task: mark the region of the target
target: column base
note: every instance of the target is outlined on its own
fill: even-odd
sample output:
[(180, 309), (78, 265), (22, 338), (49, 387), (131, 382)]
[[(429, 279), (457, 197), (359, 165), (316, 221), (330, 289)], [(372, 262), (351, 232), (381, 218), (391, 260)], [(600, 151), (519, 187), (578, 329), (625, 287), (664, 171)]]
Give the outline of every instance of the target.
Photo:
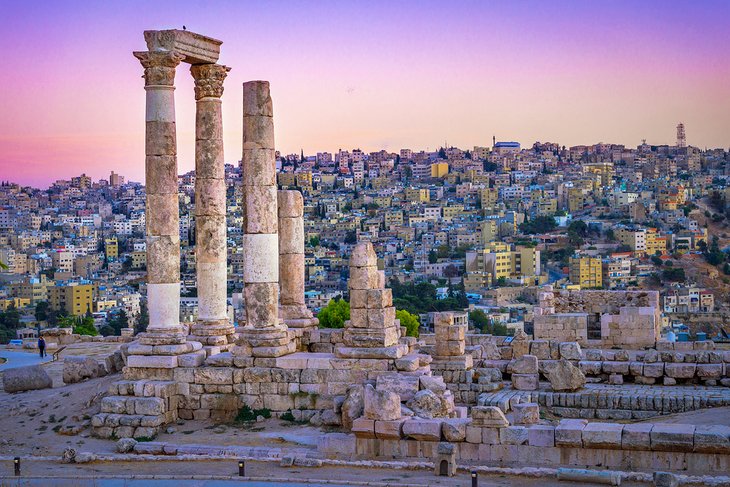
[(279, 316), (289, 328), (306, 328), (318, 326), (319, 322), (317, 318), (313, 316), (312, 312), (303, 304), (296, 305), (281, 305), (279, 309)]
[(239, 338), (237, 342), (237, 346), (233, 348), (233, 354), (237, 355), (257, 357), (269, 357), (273, 358), (292, 353), (296, 351), (296, 344), (292, 341), (286, 325), (282, 323), (278, 326), (262, 328), (249, 327), (239, 328)]
[(188, 337), (188, 340), (197, 341), (208, 347), (224, 347), (235, 342), (235, 327), (227, 320), (205, 321), (199, 321), (192, 325), (191, 329), (191, 333)]
[(139, 343), (143, 345), (150, 345), (154, 346), (161, 345), (166, 345), (183, 344), (187, 341), (186, 337), (187, 333), (187, 327), (183, 325), (175, 325), (171, 326), (151, 326), (143, 333), (139, 334)]

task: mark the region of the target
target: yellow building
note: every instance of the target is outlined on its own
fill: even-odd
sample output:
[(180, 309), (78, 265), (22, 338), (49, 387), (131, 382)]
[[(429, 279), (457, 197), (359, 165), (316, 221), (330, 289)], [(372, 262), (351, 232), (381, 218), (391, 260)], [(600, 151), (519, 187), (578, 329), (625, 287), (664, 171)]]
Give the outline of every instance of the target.
[(499, 193), (497, 188), (485, 188), (480, 191), (480, 200), (481, 208), (490, 208), (497, 204), (499, 197)]
[(449, 172), (449, 164), (445, 162), (441, 162), (439, 163), (435, 163), (431, 164), (431, 178), (441, 178), (446, 176)]
[(403, 216), (403, 212), (400, 210), (389, 210), (385, 212), (384, 219), (386, 229), (390, 229), (397, 226), (402, 226), (404, 222)]
[(449, 205), (451, 206), (446, 206), (442, 208), (442, 218), (450, 220), (459, 215), (464, 211), (464, 205)]
[(577, 285), (582, 289), (598, 288), (602, 287), (602, 262), (600, 258), (584, 257), (572, 257), (570, 260), (570, 280), (573, 284)]
[(15, 298), (9, 298), (0, 300), (0, 310), (6, 311), (11, 307), (18, 309), (30, 306), (31, 304), (31, 300), (27, 298), (13, 297)]
[(110, 260), (118, 258), (119, 253), (118, 240), (115, 238), (110, 238), (105, 240), (106, 257)]
[(568, 192), (568, 209), (570, 213), (582, 211), (585, 205), (585, 196), (583, 190), (580, 188), (570, 188)]
[(424, 188), (423, 189), (407, 188), (405, 190), (405, 197), (407, 201), (412, 202), (430, 202), (430, 195), (429, 190)]
[(498, 240), (499, 236), (499, 227), (497, 219), (488, 219), (481, 222), (481, 245), (486, 246), (491, 242)]
[(532, 247), (519, 247), (513, 251), (509, 244), (501, 242), (489, 242), (484, 248), (466, 253), (466, 267), (465, 286), (467, 290), (471, 290), (492, 285), (499, 279), (530, 280), (534, 281), (541, 273), (540, 252)]
[(296, 186), (303, 188), (311, 188), (313, 185), (313, 177), (311, 172), (307, 171), (305, 172), (301, 172), (296, 174)]
[(132, 260), (131, 267), (134, 269), (141, 269), (146, 267), (146, 251), (136, 251), (131, 253), (131, 262)]
[(95, 287), (91, 284), (81, 284), (73, 283), (66, 285), (57, 285), (49, 289), (49, 303), (51, 308), (56, 310), (63, 311), (70, 315), (81, 316), (93, 310), (93, 303), (95, 292)]

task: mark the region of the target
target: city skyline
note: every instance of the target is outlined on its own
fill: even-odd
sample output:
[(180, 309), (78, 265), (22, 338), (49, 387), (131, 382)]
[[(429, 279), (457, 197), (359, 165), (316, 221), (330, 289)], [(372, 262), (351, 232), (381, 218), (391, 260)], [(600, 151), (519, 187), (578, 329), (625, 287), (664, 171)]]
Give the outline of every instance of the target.
[[(529, 145), (536, 141), (573, 145), (603, 142), (636, 146), (643, 138), (653, 144), (674, 144), (676, 123), (685, 122), (688, 144), (700, 147), (728, 147), (726, 128), (730, 123), (730, 101), (724, 86), (730, 70), (725, 62), (730, 35), (721, 24), (729, 5), (710, 1), (689, 5), (674, 2), (598, 5), (520, 3), (507, 5), (486, 5), (463, 2), (448, 7), (435, 3), (387, 5), (283, 3), (272, 5), (218, 3), (202, 10), (198, 4), (159, 2), (139, 16), (140, 3), (106, 6), (80, 2), (76, 9), (41, 3), (8, 8), (9, 27), (0, 35), (13, 48), (8, 60), (13, 67), (0, 75), (5, 90), (0, 95), (0, 179), (41, 187), (82, 172), (98, 180), (114, 169), (133, 180), (142, 181), (144, 169), (143, 96), (142, 69), (130, 52), (145, 47), (136, 33), (145, 28), (186, 26), (224, 40), (220, 62), (234, 67), (226, 82), (223, 100), (226, 161), (233, 163), (241, 158), (240, 83), (252, 79), (270, 79), (276, 117), (277, 148), (284, 154), (358, 148), (365, 150), (436, 149), (445, 142), (462, 148), (491, 144), (492, 136)], [(192, 76), (180, 68), (176, 76), (179, 170), (183, 174), (194, 167)]]

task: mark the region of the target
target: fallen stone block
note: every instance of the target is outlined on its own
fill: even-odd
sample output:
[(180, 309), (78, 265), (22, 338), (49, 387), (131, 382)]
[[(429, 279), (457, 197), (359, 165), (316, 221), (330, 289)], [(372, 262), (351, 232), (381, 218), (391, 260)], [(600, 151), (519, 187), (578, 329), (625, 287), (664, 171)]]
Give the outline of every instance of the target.
[(52, 380), (46, 371), (40, 365), (31, 365), (33, 366), (20, 367), (8, 369), (3, 371), (3, 384), (5, 392), (9, 393), (50, 388), (52, 387)]
[(442, 420), (415, 419), (411, 419), (403, 423), (402, 431), (404, 436), (417, 440), (424, 441), (441, 441)]

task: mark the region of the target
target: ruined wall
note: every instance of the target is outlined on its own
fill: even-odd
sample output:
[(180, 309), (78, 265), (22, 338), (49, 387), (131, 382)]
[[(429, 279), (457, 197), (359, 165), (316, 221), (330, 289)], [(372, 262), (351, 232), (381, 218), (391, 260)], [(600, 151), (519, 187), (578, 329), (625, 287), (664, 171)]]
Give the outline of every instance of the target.
[(597, 344), (604, 347), (621, 346), (632, 348), (651, 347), (660, 338), (661, 320), (659, 301), (659, 293), (655, 291), (611, 291), (589, 290), (564, 290), (552, 291), (551, 287), (546, 286), (545, 291), (539, 294), (539, 306), (535, 306), (533, 322), (535, 338), (562, 341), (576, 341), (582, 344)]
[[(621, 307), (649, 307), (660, 308), (659, 293), (655, 291), (630, 291), (576, 290), (558, 290), (552, 292), (555, 313), (603, 313), (618, 314)], [(541, 299), (541, 306), (544, 299)]]

